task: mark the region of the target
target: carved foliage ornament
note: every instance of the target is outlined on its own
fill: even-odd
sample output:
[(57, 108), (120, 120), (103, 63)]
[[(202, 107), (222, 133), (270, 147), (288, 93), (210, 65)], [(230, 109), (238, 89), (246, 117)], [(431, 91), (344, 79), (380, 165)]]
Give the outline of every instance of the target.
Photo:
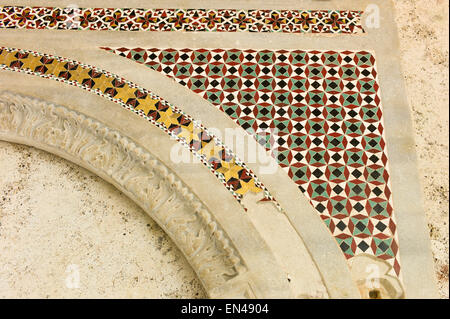
[(210, 291), (225, 284), (231, 279), (245, 272), (247, 268), (233, 246), (208, 209), (188, 187), (162, 163), (149, 153), (118, 132), (91, 118), (62, 106), (58, 106), (34, 99), (6, 92), (0, 92), (0, 137), (19, 137), (43, 148), (54, 150), (63, 157), (75, 159), (94, 172), (104, 176), (135, 200), (170, 236), (185, 255), (207, 290)]

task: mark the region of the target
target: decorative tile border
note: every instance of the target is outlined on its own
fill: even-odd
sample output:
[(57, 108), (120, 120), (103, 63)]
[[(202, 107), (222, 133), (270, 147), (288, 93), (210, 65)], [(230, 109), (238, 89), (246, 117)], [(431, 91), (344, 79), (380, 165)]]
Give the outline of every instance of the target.
[(234, 32), (273, 32), (296, 33), (334, 33), (355, 34), (364, 32), (361, 23), (362, 11), (336, 10), (248, 10), (226, 9), (150, 9), (128, 8), (82, 8), (70, 7), (64, 8), (48, 7), (2, 6), (0, 10), (0, 28), (38, 29), (79, 30), (107, 30), (130, 31), (185, 31)]
[[(397, 276), (400, 272), (396, 230), (390, 186), (384, 131), (375, 60), (371, 53), (363, 51), (286, 51), (222, 49), (182, 49), (102, 48), (116, 54), (132, 59), (168, 76), (197, 93), (231, 117), (234, 121), (245, 129), (256, 132), (256, 139), (269, 150), (277, 150), (278, 162), (306, 195), (332, 233), (347, 258), (363, 254), (370, 254), (390, 262)], [(276, 141), (263, 134), (267, 128), (278, 129)]]
[(242, 196), (249, 192), (258, 193), (264, 191), (265, 199), (274, 201), (274, 199), (253, 173), (239, 159), (205, 128), (180, 110), (149, 91), (118, 76), (91, 66), (60, 57), (40, 53), (27, 50), (0, 47), (0, 69), (21, 72), (54, 80), (76, 86), (106, 98), (143, 117), (161, 129), (186, 147), (205, 165), (212, 171), (240, 203)]

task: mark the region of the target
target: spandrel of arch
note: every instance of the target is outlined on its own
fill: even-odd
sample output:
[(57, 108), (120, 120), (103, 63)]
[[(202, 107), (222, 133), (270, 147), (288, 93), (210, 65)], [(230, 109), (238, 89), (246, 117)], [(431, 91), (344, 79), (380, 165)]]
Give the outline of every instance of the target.
[[(283, 222), (278, 215), (279, 207), (272, 201), (266, 202), (269, 206), (254, 206), (261, 198), (252, 198), (252, 192), (248, 192), (243, 198), (244, 204), (251, 208), (248, 212), (253, 221), (244, 228), (246, 216), (239, 216), (240, 230), (247, 236), (253, 232), (256, 237), (252, 247), (248, 247), (249, 241), (245, 237), (245, 244), (239, 244), (237, 250), (243, 258), (245, 269), (241, 275), (232, 265), (232, 270), (224, 270), (219, 267), (211, 266), (219, 271), (219, 275), (208, 267), (204, 270), (205, 264), (199, 265), (190, 260), (191, 250), (183, 251), (204, 284), (210, 296), (235, 296), (254, 297), (258, 296), (275, 297), (323, 297), (329, 295), (335, 297), (359, 297), (350, 275), (348, 268), (339, 261), (340, 266), (337, 272), (342, 274), (339, 285), (331, 278), (336, 275), (336, 269), (331, 270), (330, 265), (325, 265), (318, 248), (309, 246), (315, 257), (312, 259), (296, 227), (292, 228), (292, 213)], [(88, 82), (79, 80), (84, 76), (85, 65), (72, 63), (73, 61), (46, 55), (31, 54), (32, 60), (39, 65), (34, 65), (27, 59), (30, 55), (30, 51), (6, 49), (6, 53), (0, 61), (4, 69), (21, 73), (37, 75), (42, 78), (55, 78), (54, 71), (58, 76), (65, 77), (61, 81), (90, 91), (90, 87), (82, 87)], [(136, 89), (133, 84), (122, 79), (112, 77), (109, 84), (103, 90), (114, 97), (98, 94), (123, 106), (120, 102), (123, 98), (113, 99), (122, 93), (119, 89), (128, 85), (128, 89)], [(149, 190), (146, 182), (139, 184), (138, 192), (145, 197), (157, 198), (162, 188), (160, 184)], [(103, 165), (108, 162), (108, 157), (101, 152), (91, 160)], [(334, 258), (338, 258), (337, 246), (326, 244), (325, 246)], [(101, 70), (92, 68), (88, 74), (90, 79), (97, 78)], [(63, 129), (64, 135), (49, 137), (55, 141), (64, 140), (68, 131)], [(103, 137), (101, 146), (92, 146), (94, 151), (103, 150), (107, 145)], [(318, 227), (316, 235), (329, 237), (329, 234), (323, 233), (324, 229)], [(150, 103), (155, 112), (159, 111), (157, 103), (152, 99)], [(213, 278), (203, 279), (202, 271), (213, 274)], [(58, 63), (49, 69), (41, 64), (52, 64), (55, 58)], [(278, 229), (266, 231), (268, 224), (277, 225)], [(257, 256), (247, 256), (249, 248), (252, 255), (257, 251)], [(25, 126), (29, 121), (25, 119), (19, 127)], [(163, 126), (162, 132), (168, 133), (167, 126)], [(232, 205), (227, 199), (220, 203)], [(177, 210), (180, 206), (176, 205), (169, 210)], [(15, 120), (6, 120), (5, 123), (15, 123)], [(35, 116), (28, 114), (27, 116), (31, 121)], [(165, 199), (169, 204), (173, 201), (169, 197)], [(20, 138), (12, 141), (27, 142)], [(156, 127), (160, 124), (152, 118)], [(163, 229), (165, 222), (159, 222)], [(40, 144), (34, 140), (30, 144)], [(267, 195), (258, 190), (259, 195)], [(109, 169), (110, 175), (115, 169)], [(251, 230), (253, 222), (256, 228)], [(125, 108), (130, 109), (130, 106), (125, 104)], [(231, 242), (236, 244), (236, 237)], [(45, 150), (47, 146), (39, 145)], [(7, 54), (14, 52), (13, 57)], [(231, 232), (228, 226), (226, 233)], [(198, 230), (198, 235), (204, 234)], [(327, 264), (331, 258), (326, 258)], [(297, 266), (302, 264), (302, 270)], [(235, 210), (239, 213), (242, 208)], [(278, 263), (283, 260), (282, 266)], [(229, 209), (225, 214), (230, 214)]]

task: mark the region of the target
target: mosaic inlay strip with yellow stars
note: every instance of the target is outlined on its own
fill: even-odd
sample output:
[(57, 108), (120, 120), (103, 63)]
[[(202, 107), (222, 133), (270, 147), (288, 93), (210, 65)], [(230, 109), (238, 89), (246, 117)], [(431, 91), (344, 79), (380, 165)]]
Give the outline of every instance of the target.
[(0, 47), (0, 69), (21, 72), (59, 81), (82, 88), (106, 98), (145, 118), (181, 143), (191, 151), (211, 170), (232, 193), (239, 202), (245, 194), (249, 192), (258, 193), (263, 191), (267, 200), (274, 200), (267, 190), (250, 170), (228, 149), (204, 127), (180, 110), (149, 91), (113, 74), (88, 65), (64, 58), (31, 51), (11, 48)]

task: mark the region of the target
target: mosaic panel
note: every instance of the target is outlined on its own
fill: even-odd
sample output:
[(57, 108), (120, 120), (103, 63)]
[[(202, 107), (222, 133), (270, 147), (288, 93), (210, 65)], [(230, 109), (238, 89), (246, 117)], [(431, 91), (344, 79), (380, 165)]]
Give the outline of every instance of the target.
[(336, 10), (248, 10), (226, 9), (151, 9), (129, 8), (83, 8), (69, 7), (65, 8), (47, 7), (2, 6), (0, 10), (0, 28), (41, 29), (76, 30), (108, 30), (131, 31), (186, 31), (235, 32), (245, 31), (252, 32), (318, 33), (344, 33), (351, 34), (364, 32), (361, 23), (362, 11)]
[(249, 192), (257, 193), (264, 192), (265, 200), (275, 200), (252, 172), (239, 159), (205, 128), (180, 110), (149, 91), (115, 75), (97, 68), (64, 58), (43, 54), (31, 51), (0, 47), (0, 69), (16, 71), (51, 79), (79, 87), (113, 101), (145, 118), (181, 143), (196, 155), (220, 180), (240, 203), (242, 196)]
[[(396, 274), (400, 273), (396, 232), (389, 178), (382, 114), (374, 56), (370, 52), (281, 50), (277, 51), (264, 50), (184, 49), (102, 48), (108, 51), (133, 60), (164, 74), (195, 92), (227, 114), (238, 124), (254, 134), (255, 138), (269, 150), (276, 150), (278, 162), (308, 198), (332, 233), (347, 259), (360, 254), (371, 254), (391, 263)], [(268, 128), (277, 130), (277, 137), (271, 140), (264, 133)]]

